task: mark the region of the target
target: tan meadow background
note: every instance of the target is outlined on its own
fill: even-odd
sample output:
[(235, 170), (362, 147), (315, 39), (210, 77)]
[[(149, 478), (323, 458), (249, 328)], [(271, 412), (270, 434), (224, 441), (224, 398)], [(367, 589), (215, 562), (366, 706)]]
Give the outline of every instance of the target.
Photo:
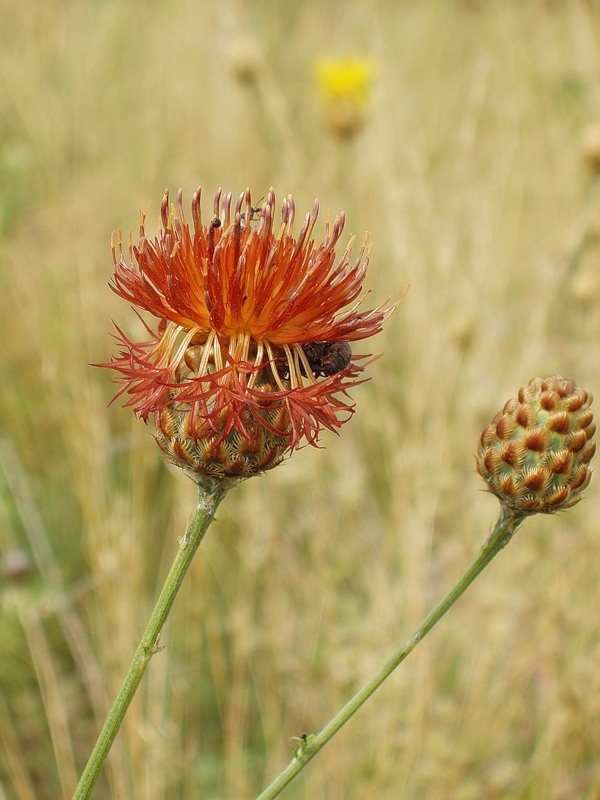
[[(110, 359), (112, 320), (138, 335), (136, 316), (109, 291), (111, 230), (137, 230), (139, 209), (149, 207), (147, 231), (153, 231), (164, 187), (183, 188), (186, 208), (198, 183), (204, 186), (206, 214), (215, 189), (295, 195), (300, 220), (318, 195), (324, 210), (347, 211), (347, 234), (372, 232), (374, 247), (367, 284), (376, 303), (412, 287), (382, 335), (362, 349), (385, 354), (369, 370), (372, 381), (352, 391), (358, 411), (340, 436), (324, 435), (322, 450), (304, 449), (271, 474), (248, 481), (226, 498), (186, 580), (162, 640), (93, 797), (123, 800), (252, 799), (292, 758), (290, 737), (318, 730), (389, 655), (473, 558), (499, 510), (475, 473), (473, 456), (481, 429), (511, 394), (535, 375), (564, 374), (600, 397), (600, 186), (594, 181), (600, 144), (592, 126), (600, 117), (600, 6), (590, 2), (405, 2), (158, 2), (0, 1), (0, 366), (0, 799), (68, 799), (126, 669), (195, 501), (195, 486), (164, 463), (147, 427), (111, 400), (111, 374), (88, 365)], [(600, 797), (600, 484), (596, 477), (579, 506), (563, 515), (533, 518), (429, 638), (281, 796), (288, 799), (589, 800)], [(363, 129), (342, 141), (330, 128), (314, 77), (319, 59), (366, 58), (375, 69)]]

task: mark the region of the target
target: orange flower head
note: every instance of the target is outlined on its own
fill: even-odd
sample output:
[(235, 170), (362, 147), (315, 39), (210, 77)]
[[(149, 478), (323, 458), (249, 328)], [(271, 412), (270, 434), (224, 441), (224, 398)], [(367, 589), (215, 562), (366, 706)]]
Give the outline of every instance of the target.
[(352, 238), (339, 260), (334, 251), (344, 227), (344, 214), (327, 223), (322, 241), (312, 238), (319, 207), (316, 200), (296, 239), (292, 233), (296, 205), (290, 195), (283, 200), (279, 227), (275, 227), (275, 196), (272, 188), (260, 208), (253, 208), (249, 189), (241, 195), (233, 209), (231, 195), (216, 191), (212, 216), (205, 224), (201, 212), (201, 189), (192, 197), (191, 228), (185, 218), (181, 190), (173, 207), (166, 191), (161, 206), (161, 229), (152, 242), (145, 235), (145, 213), (141, 214), (138, 245), (131, 240), (126, 261), (120, 230), (112, 244), (115, 273), (110, 287), (121, 297), (160, 320), (155, 330), (144, 322), (149, 338), (142, 342), (131, 341), (118, 326), (115, 337), (123, 349), (105, 366), (117, 370), (122, 387), (116, 396), (127, 395), (126, 404), (145, 420), (154, 414), (158, 443), (171, 459), (195, 479), (203, 475), (248, 477), (278, 464), (286, 454), (307, 442), (316, 446), (322, 428), (336, 430), (351, 416), (354, 406), (348, 401), (347, 389), (359, 383), (367, 356), (353, 354), (349, 343), (376, 335), (397, 304), (387, 302), (369, 310), (361, 310), (365, 295), (362, 289), (370, 251), (368, 236), (355, 259), (351, 261)]

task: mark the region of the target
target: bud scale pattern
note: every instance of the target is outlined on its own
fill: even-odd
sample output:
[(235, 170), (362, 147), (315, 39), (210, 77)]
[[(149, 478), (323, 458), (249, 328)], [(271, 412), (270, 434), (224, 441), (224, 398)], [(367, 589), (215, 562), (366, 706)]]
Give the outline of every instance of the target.
[(548, 379), (535, 378), (519, 390), (517, 397), (510, 399), (482, 433), (476, 458), (478, 471), (490, 490), (510, 510), (519, 514), (548, 513), (571, 507), (581, 499), (581, 493), (592, 479), (589, 464), (595, 452), (593, 415), (590, 409), (593, 396), (559, 375)]

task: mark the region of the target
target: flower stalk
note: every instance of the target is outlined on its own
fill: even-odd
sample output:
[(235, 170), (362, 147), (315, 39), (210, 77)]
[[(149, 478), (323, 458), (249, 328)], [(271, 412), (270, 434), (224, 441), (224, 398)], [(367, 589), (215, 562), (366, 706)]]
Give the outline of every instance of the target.
[(95, 745), (73, 796), (73, 800), (84, 800), (90, 796), (128, 709), (149, 663), (154, 655), (162, 649), (159, 644), (161, 632), (186, 573), (207, 529), (213, 520), (217, 508), (232, 484), (228, 481), (205, 481), (199, 488), (196, 509), (183, 536), (179, 539), (179, 548), (174, 561), (121, 687)]
[(191, 226), (185, 218), (181, 189), (173, 206), (166, 190), (161, 205), (161, 228), (153, 240), (146, 235), (144, 212), (140, 217), (138, 245), (129, 236), (129, 247), (124, 246), (122, 232), (112, 235), (112, 253), (115, 270), (111, 285), (115, 293), (154, 318), (154, 328), (138, 314), (148, 339), (134, 342), (117, 326), (115, 337), (121, 348), (110, 362), (98, 365), (116, 370), (121, 387), (114, 399), (125, 395), (126, 403), (146, 422), (153, 417), (156, 441), (168, 460), (199, 485), (198, 506), (123, 683), (76, 790), (74, 800), (89, 797), (149, 661), (158, 650), (161, 631), (186, 572), (221, 499), (232, 486), (277, 466), (284, 458), (307, 443), (316, 447), (322, 429), (337, 431), (355, 411), (347, 390), (363, 382), (362, 373), (373, 357), (354, 353), (351, 344), (378, 334), (399, 303), (387, 301), (369, 310), (362, 307), (369, 294), (362, 290), (370, 253), (370, 239), (366, 235), (356, 260), (351, 258), (353, 236), (339, 259), (335, 250), (345, 225), (344, 213), (326, 222), (323, 238), (313, 238), (320, 205), (316, 199), (297, 237), (292, 234), (296, 208), (292, 196), (283, 199), (280, 225), (275, 224), (275, 192), (270, 188), (264, 203), (254, 208), (248, 188), (232, 206), (232, 195), (216, 191), (211, 220), (202, 222), (201, 188), (192, 197)]
[(449, 591), (393, 654), (326, 725), (316, 734), (297, 736), (298, 745), (294, 750), (294, 757), (290, 763), (255, 800), (271, 800), (276, 797), (306, 765), (345, 724), (374, 693), (444, 616), (478, 576), (510, 541), (526, 515), (513, 512), (503, 506), (499, 517), (493, 530), (484, 543), (478, 556)]

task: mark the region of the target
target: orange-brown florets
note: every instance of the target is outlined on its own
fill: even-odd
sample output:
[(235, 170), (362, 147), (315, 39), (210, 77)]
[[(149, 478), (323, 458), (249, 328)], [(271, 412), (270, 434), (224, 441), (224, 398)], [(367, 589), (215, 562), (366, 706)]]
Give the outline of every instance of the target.
[(548, 379), (535, 378), (519, 390), (517, 397), (508, 401), (503, 409), (483, 431), (477, 455), (477, 469), (490, 490), (512, 511), (522, 515), (536, 512), (549, 513), (570, 507), (581, 499), (581, 493), (591, 479), (590, 462), (595, 452), (593, 415), (590, 409), (592, 396), (559, 375)]
[[(305, 442), (316, 444), (322, 428), (338, 429), (354, 410), (346, 395), (348, 388), (359, 383), (365, 356), (353, 355), (349, 343), (377, 334), (395, 306), (387, 303), (370, 310), (360, 310), (370, 246), (366, 238), (356, 260), (351, 262), (352, 239), (338, 260), (334, 250), (344, 228), (344, 215), (326, 223), (322, 241), (311, 238), (318, 214), (318, 201), (306, 217), (297, 239), (291, 234), (296, 210), (291, 196), (283, 200), (280, 225), (274, 230), (275, 197), (272, 189), (259, 209), (252, 206), (249, 190), (242, 194), (232, 210), (231, 196), (217, 192), (209, 222), (202, 222), (200, 188), (192, 197), (191, 228), (184, 216), (181, 191), (173, 208), (166, 191), (161, 207), (161, 229), (152, 242), (145, 235), (145, 214), (141, 215), (138, 245), (130, 241), (126, 261), (120, 232), (113, 239), (114, 278), (111, 286), (118, 295), (159, 319), (156, 331), (147, 325), (148, 340), (134, 343), (118, 327), (116, 337), (123, 350), (107, 366), (117, 370), (129, 406), (145, 420), (154, 414), (158, 442), (173, 461), (195, 470), (208, 442), (225, 446), (216, 469), (225, 474), (253, 473), (274, 466), (285, 454)], [(249, 448), (254, 454), (240, 465), (236, 454)]]

